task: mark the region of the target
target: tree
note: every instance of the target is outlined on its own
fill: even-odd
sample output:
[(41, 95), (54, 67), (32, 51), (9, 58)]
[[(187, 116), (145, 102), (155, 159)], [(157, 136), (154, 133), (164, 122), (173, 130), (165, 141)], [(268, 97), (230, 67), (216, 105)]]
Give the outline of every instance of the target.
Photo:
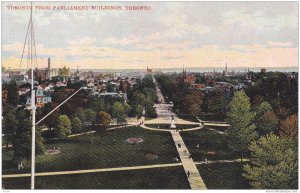
[(83, 127), (82, 122), (79, 117), (74, 117), (72, 120), (72, 133), (77, 133), (81, 132)]
[(264, 135), (276, 132), (279, 121), (274, 112), (272, 111), (267, 111), (260, 117), (256, 120), (256, 124), (257, 130), (260, 135)]
[(3, 114), (2, 131), (5, 136), (6, 140), (6, 148), (8, 148), (9, 141), (12, 141), (13, 135), (15, 134), (17, 127), (18, 122), (16, 118), (15, 111), (12, 106), (8, 105), (7, 105), (4, 110)]
[[(120, 102), (115, 102), (112, 108), (112, 117), (117, 119), (117, 122), (118, 124), (126, 122), (126, 111), (125, 107), (126, 109), (125, 105), (124, 105)], [(126, 106), (128, 106), (127, 104)]]
[(206, 94), (206, 98), (207, 110), (216, 114), (220, 116), (219, 117), (220, 119), (225, 116), (227, 106), (230, 100), (230, 95), (224, 91), (218, 89), (218, 90), (211, 92), (210, 92)]
[(287, 137), (293, 139), (297, 139), (298, 135), (298, 116), (294, 114), (288, 117), (283, 121), (281, 121), (280, 126), (279, 132), (279, 136), (283, 137)]
[(250, 164), (245, 165), (244, 168), (245, 173), (244, 176), (249, 180), (251, 185), (256, 189), (297, 189), (298, 185), (298, 160), (297, 147), (296, 142), (291, 139), (285, 138), (280, 138), (273, 134), (271, 134), (264, 137), (262, 137), (256, 142), (252, 142), (249, 148), (251, 152), (251, 156), (252, 158)]
[[(29, 161), (31, 156), (31, 130), (32, 132), (31, 126), (31, 122), (29, 118), (29, 112), (22, 109), (19, 109), (17, 113), (18, 127), (17, 125), (16, 133), (13, 139), (13, 161), (17, 163), (18, 163), (24, 158), (28, 159), (27, 160), (27, 166), (29, 165)], [(40, 127), (36, 127), (36, 148), (35, 146), (36, 151), (36, 155), (43, 154), (45, 149), (43, 142), (45, 142), (44, 141), (41, 135), (41, 129)]]
[(283, 107), (281, 108), (279, 108), (275, 110), (275, 112), (277, 116), (280, 120), (285, 119), (288, 117), (289, 113), (287, 109)]
[(105, 130), (109, 127), (111, 120), (110, 115), (107, 113), (103, 111), (101, 111), (97, 113), (96, 119), (96, 123), (97, 127), (96, 128), (99, 133), (100, 130), (101, 132), (103, 128)]
[(202, 104), (203, 99), (203, 95), (200, 92), (196, 91), (191, 91), (184, 97), (183, 102), (183, 111), (188, 114), (195, 116), (199, 114), (201, 110), (200, 108)]
[(257, 94), (258, 95), (255, 95), (252, 101), (253, 108), (255, 109), (260, 106), (260, 105), (263, 101), (263, 97), (261, 95)]
[(105, 103), (103, 99), (101, 98), (95, 97), (93, 98), (92, 98), (90, 103), (89, 106), (91, 109), (97, 112), (103, 111), (105, 108)]
[(65, 65), (63, 68), (59, 68), (58, 72), (59, 76), (65, 77), (69, 77), (71, 74), (70, 69), (65, 67)]
[(29, 165), (29, 161), (31, 154), (31, 136), (25, 132), (17, 132), (14, 139), (13, 144), (13, 161), (16, 163), (20, 163), (25, 157), (27, 160), (27, 166)]
[[(45, 118), (44, 122), (49, 128), (50, 129), (54, 128), (57, 124), (58, 117), (60, 116), (60, 108), (57, 109), (53, 112), (46, 118)], [(60, 104), (56, 103), (47, 103), (44, 107), (44, 115), (45, 115), (51, 111), (52, 110)]]
[(17, 106), (18, 104), (18, 87), (16, 81), (12, 80), (11, 80), (8, 85), (8, 103), (12, 105), (13, 106)]
[(77, 111), (76, 112), (74, 116), (80, 118), (80, 119), (82, 123), (82, 124), (86, 123), (86, 116), (84, 110), (85, 109), (79, 108), (75, 110)]
[(143, 107), (142, 106), (138, 104), (139, 105), (136, 105), (134, 109), (135, 109), (136, 116), (139, 118), (143, 117), (142, 116)]
[(65, 135), (71, 134), (71, 122), (67, 115), (61, 115), (58, 117), (57, 126), (54, 131), (56, 137), (60, 138), (64, 138), (67, 136)]
[(74, 104), (70, 102), (69, 102), (64, 103), (60, 108), (60, 113), (63, 114), (67, 115), (68, 117), (72, 117), (75, 112), (75, 108), (76, 108)]
[(44, 154), (45, 150), (44, 141), (44, 139), (41, 134), (42, 130), (42, 128), (38, 126), (37, 128), (36, 126), (36, 136), (35, 134), (36, 140), (36, 144), (35, 148), (36, 152), (36, 155)]
[(91, 109), (87, 108), (89, 109), (85, 109), (84, 111), (86, 122), (86, 124), (90, 126), (95, 122), (96, 116), (96, 112)]
[(228, 145), (231, 150), (235, 152), (240, 153), (242, 159), (244, 154), (248, 151), (248, 146), (253, 140), (257, 139), (258, 136), (255, 130), (255, 125), (252, 123), (255, 116), (255, 112), (250, 112), (250, 105), (249, 98), (243, 91), (239, 91), (234, 94), (233, 98), (228, 106), (229, 110), (227, 113), (227, 117), (226, 120), (230, 125), (226, 132), (227, 139)]
[(143, 93), (137, 92), (134, 97), (135, 100), (137, 104), (140, 104), (141, 106), (145, 106), (147, 100), (146, 99), (145, 95)]
[(267, 102), (262, 102), (258, 107), (256, 111), (256, 117), (258, 118), (262, 116), (262, 115), (268, 111), (272, 111), (272, 109), (271, 105)]

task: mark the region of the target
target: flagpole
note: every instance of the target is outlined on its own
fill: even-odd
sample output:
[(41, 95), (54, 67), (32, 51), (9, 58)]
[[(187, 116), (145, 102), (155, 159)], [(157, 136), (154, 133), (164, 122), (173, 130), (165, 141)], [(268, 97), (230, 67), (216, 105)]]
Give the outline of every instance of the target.
[(32, 137), (31, 162), (31, 188), (32, 190), (35, 189), (35, 138), (36, 130), (35, 126), (36, 126), (35, 122), (36, 114), (35, 97), (34, 82), (34, 65), (32, 56), (33, 32), (32, 13), (32, 1), (31, 3), (31, 7), (30, 22), (31, 26), (30, 31), (31, 29), (30, 38), (31, 36), (30, 47), (30, 55), (31, 73), (31, 101), (32, 119)]

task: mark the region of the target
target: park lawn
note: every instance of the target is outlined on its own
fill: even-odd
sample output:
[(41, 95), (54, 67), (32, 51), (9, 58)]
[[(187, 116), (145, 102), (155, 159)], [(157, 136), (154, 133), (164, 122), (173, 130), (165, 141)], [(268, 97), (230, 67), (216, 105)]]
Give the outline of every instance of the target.
[[(182, 166), (176, 166), (174, 167), (158, 168), (138, 170), (108, 172), (94, 173), (82, 174), (62, 175), (50, 176), (36, 177), (36, 189), (190, 189), (189, 184)], [(22, 178), (17, 178), (3, 179), (3, 184), (5, 189), (30, 189), (30, 177)]]
[[(46, 149), (51, 149), (55, 146), (60, 148), (61, 153), (56, 155), (40, 155), (36, 157), (36, 172), (62, 171), (73, 170), (120, 167), (146, 165), (170, 163), (174, 157), (178, 156), (175, 146), (170, 133), (164, 133), (146, 130), (139, 127), (128, 127), (109, 131), (104, 134), (94, 134), (86, 135), (70, 138), (53, 140), (46, 142)], [(137, 144), (130, 144), (125, 141), (129, 138), (141, 138), (145, 141)], [(13, 172), (9, 167), (7, 168), (3, 167), (3, 173), (18, 173), (16, 166)], [(145, 156), (150, 153), (158, 155), (158, 159), (148, 160)], [(29, 167), (23, 170), (22, 173), (31, 171)]]
[[(210, 128), (205, 126), (203, 129), (187, 132), (182, 132), (181, 135), (189, 151), (192, 155), (192, 158), (196, 161), (202, 161), (206, 159), (211, 160), (235, 159), (239, 158), (239, 156), (230, 150), (227, 145), (225, 135), (209, 129)], [(211, 152), (215, 152), (215, 155), (208, 155), (206, 154), (210, 151)], [(199, 148), (195, 147), (199, 144)]]
[(170, 128), (170, 124), (145, 124), (145, 126), (153, 128), (162, 129), (167, 129), (174, 130), (174, 129), (178, 130), (183, 129), (183, 130), (185, 129), (189, 129), (197, 127), (199, 127), (199, 125), (195, 124), (194, 125), (184, 124), (175, 124), (176, 126), (176, 128)]
[(243, 163), (239, 162), (235, 162), (233, 163), (217, 163), (205, 164), (197, 165), (198, 170), (208, 189), (250, 189), (250, 186), (248, 181), (242, 176), (243, 170)]
[(208, 127), (222, 132), (226, 132), (224, 131), (228, 129), (228, 126), (207, 126)]
[(225, 119), (225, 117), (220, 117), (219, 115), (213, 114), (203, 114), (199, 115), (199, 118), (203, 121), (224, 121)]
[(198, 120), (195, 116), (186, 114), (179, 114), (178, 112), (177, 116), (182, 119), (185, 120), (194, 122), (198, 122)]

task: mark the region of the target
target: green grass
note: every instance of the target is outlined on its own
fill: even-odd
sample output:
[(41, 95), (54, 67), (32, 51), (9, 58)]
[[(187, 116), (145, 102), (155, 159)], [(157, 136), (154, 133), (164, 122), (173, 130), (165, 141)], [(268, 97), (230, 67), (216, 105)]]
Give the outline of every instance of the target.
[[(170, 163), (174, 157), (179, 157), (175, 147), (170, 133), (164, 133), (145, 130), (139, 127), (128, 127), (109, 131), (106, 133), (101, 135), (93, 134), (71, 138), (48, 141), (46, 145), (46, 149), (57, 146), (61, 149), (61, 153), (56, 155), (41, 155), (36, 157), (36, 171), (39, 172), (75, 170), (101, 168), (122, 167), (129, 166), (150, 165), (155, 164)], [(11, 168), (9, 152), (6, 152), (3, 156), (3, 162), (6, 163), (3, 167), (3, 173), (20, 173), (16, 171), (17, 167)], [(127, 138), (138, 137), (143, 138), (144, 142), (137, 144), (132, 144), (126, 143)], [(158, 159), (150, 160), (144, 157), (149, 153), (155, 154), (159, 155)], [(27, 167), (21, 172), (29, 172), (31, 168)]]
[(210, 128), (223, 132), (229, 128), (226, 126), (208, 126), (206, 127)]
[[(52, 176), (36, 177), (36, 188), (39, 189), (190, 189), (190, 187), (186, 177), (182, 166), (177, 166), (175, 167), (159, 168), (139, 170), (123, 171), (106, 172), (98, 173), (80, 174), (64, 175)], [(30, 177), (20, 178), (3, 179), (3, 184), (5, 189), (30, 189)]]
[[(210, 127), (205, 127), (205, 128), (198, 130), (187, 132), (182, 132), (181, 135), (192, 156), (195, 161), (202, 161), (206, 159), (211, 160), (233, 159), (235, 159), (239, 158), (239, 156), (231, 151), (228, 147), (226, 142), (226, 138), (224, 134), (216, 133), (218, 132), (207, 129)], [(211, 156), (207, 155), (208, 150), (209, 151), (213, 151), (217, 153), (216, 154)], [(199, 148), (195, 147), (199, 144)]]
[(198, 122), (198, 120), (195, 116), (186, 114), (177, 114), (178, 117), (185, 120), (194, 122)]
[(243, 170), (243, 163), (239, 162), (235, 162), (237, 163), (223, 163), (203, 164), (196, 166), (199, 170), (200, 174), (204, 181), (208, 189), (250, 189), (250, 186), (248, 181), (242, 176)]
[[(174, 128), (170, 128), (170, 124), (145, 124), (145, 126), (153, 128), (162, 129), (167, 129), (174, 130)], [(190, 129), (192, 128), (199, 127), (199, 125), (195, 124), (196, 125), (180, 124), (176, 124), (175, 123), (176, 127), (175, 129), (177, 130), (184, 129), (182, 130), (186, 129)]]
[(198, 116), (200, 117), (199, 118), (203, 121), (224, 121), (225, 117), (220, 116), (222, 117), (218, 116), (220, 115), (210, 114), (202, 114)]

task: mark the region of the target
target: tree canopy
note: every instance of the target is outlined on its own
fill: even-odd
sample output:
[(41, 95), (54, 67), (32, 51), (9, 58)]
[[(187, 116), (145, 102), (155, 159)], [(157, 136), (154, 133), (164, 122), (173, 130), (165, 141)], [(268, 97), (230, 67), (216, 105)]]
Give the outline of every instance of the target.
[(264, 137), (262, 137), (256, 142), (252, 142), (249, 148), (251, 152), (251, 156), (252, 158), (250, 164), (245, 165), (244, 168), (245, 173), (244, 175), (250, 182), (253, 188), (258, 189), (297, 189), (298, 185), (298, 160), (297, 147), (296, 142), (290, 139), (286, 138), (280, 138), (273, 134), (271, 134)]
[(255, 112), (250, 112), (250, 106), (249, 97), (242, 91), (237, 91), (234, 95), (228, 106), (229, 110), (227, 113), (226, 121), (231, 125), (226, 131), (227, 140), (229, 148), (235, 152), (240, 153), (243, 157), (243, 153), (248, 152), (248, 146), (252, 141), (257, 139), (258, 136), (255, 130), (255, 125), (252, 123), (255, 116)]

